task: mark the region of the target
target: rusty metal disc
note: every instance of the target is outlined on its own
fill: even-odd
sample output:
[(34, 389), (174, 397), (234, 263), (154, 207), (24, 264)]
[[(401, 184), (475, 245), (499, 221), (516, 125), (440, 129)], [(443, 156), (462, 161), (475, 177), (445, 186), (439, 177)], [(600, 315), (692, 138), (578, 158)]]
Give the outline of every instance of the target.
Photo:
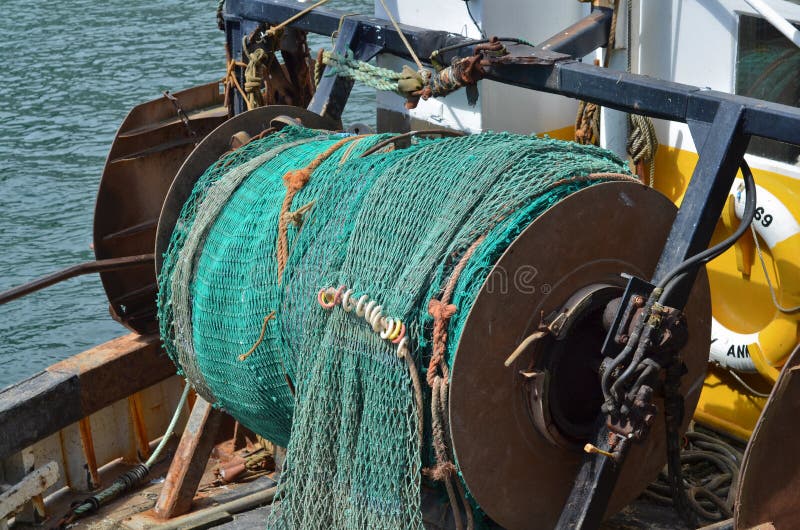
[(800, 497), (796, 494), (800, 487), (800, 455), (795, 446), (800, 428), (797, 421), (800, 401), (800, 347), (797, 347), (783, 368), (757, 423), (745, 452), (740, 471), (739, 484), (735, 505), (735, 529), (773, 528), (779, 530), (797, 528), (800, 508)]
[[(554, 527), (573, 484), (582, 454), (579, 446), (559, 445), (541, 434), (534, 425), (528, 404), (530, 393), (520, 372), (529, 366), (536, 351), (521, 355), (509, 368), (503, 365), (508, 356), (540, 323), (541, 316), (559, 310), (568, 299), (589, 286), (620, 286), (620, 293), (626, 282), (620, 272), (650, 278), (677, 211), (674, 205), (657, 191), (634, 182), (603, 183), (577, 192), (546, 211), (521, 233), (499, 260), (470, 310), (454, 360), (449, 397), (450, 425), (456, 461), (469, 490), (483, 510), (500, 525), (510, 529)], [(700, 273), (685, 311), (691, 336), (682, 353), (689, 372), (683, 379), (687, 425), (698, 399), (706, 367), (710, 337), (710, 302), (706, 274)], [(658, 399), (659, 416), (644, 443), (632, 445), (610, 504), (609, 515), (635, 498), (666, 463), (662, 401)], [(597, 399), (590, 387), (596, 380), (576, 385), (557, 394), (563, 410), (579, 410), (585, 417), (587, 400)], [(597, 342), (602, 336), (593, 338), (577, 334), (579, 341)], [(600, 343), (590, 348), (599, 358)]]
[[(157, 222), (162, 203), (175, 173), (194, 148), (196, 142), (228, 118), (220, 83), (214, 82), (175, 93), (134, 107), (125, 118), (116, 135), (107, 158), (97, 196), (94, 219), (94, 249), (97, 260), (103, 260), (153, 253)], [(100, 273), (101, 280), (108, 297), (112, 316), (129, 328), (140, 333), (156, 331), (156, 278), (151, 262), (140, 266)]]
[(272, 105), (251, 110), (235, 116), (218, 127), (204, 138), (185, 160), (178, 171), (164, 200), (159, 219), (155, 240), (156, 272), (160, 271), (164, 254), (167, 250), (172, 233), (183, 205), (190, 195), (195, 183), (205, 170), (231, 148), (232, 138), (243, 132), (247, 136), (254, 136), (269, 128), (276, 118), (287, 118), (298, 121), (306, 127), (319, 129), (334, 130), (341, 130), (341, 124), (325, 118), (303, 108), (283, 105)]

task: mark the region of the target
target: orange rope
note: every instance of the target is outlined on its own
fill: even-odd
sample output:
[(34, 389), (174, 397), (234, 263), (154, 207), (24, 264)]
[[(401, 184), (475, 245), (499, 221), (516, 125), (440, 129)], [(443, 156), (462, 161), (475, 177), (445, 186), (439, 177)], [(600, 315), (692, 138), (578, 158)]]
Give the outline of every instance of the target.
[(349, 142), (362, 138), (367, 135), (359, 135), (344, 138), (334, 144), (314, 159), (307, 167), (287, 172), (283, 177), (284, 184), (287, 190), (279, 216), (277, 250), (278, 281), (281, 282), (284, 269), (288, 260), (288, 229), (289, 219), (288, 215), (294, 196), (306, 185), (314, 171), (328, 158), (342, 146)]

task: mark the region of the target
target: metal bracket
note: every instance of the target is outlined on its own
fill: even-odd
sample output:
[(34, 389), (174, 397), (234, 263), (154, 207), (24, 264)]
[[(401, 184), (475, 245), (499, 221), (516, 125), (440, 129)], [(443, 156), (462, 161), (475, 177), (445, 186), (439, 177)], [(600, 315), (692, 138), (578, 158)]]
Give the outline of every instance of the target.
[[(342, 112), (354, 84), (354, 80), (336, 75), (323, 75), (313, 97), (307, 109), (323, 117), (338, 121), (341, 117)], [(360, 22), (351, 18), (345, 18), (342, 24), (342, 28), (338, 35), (334, 52), (343, 55), (351, 51), (357, 60), (367, 61), (373, 58), (382, 51), (383, 47), (372, 43), (364, 42), (360, 39)]]

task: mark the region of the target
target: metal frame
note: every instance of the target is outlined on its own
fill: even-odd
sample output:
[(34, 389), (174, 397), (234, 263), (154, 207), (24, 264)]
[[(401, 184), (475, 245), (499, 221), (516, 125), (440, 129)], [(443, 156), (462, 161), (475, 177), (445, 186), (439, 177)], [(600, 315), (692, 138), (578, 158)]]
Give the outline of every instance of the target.
[[(657, 283), (670, 270), (707, 247), (751, 135), (800, 145), (800, 109), (788, 106), (584, 64), (574, 59), (606, 44), (611, 17), (608, 8), (595, 8), (590, 16), (534, 48), (519, 45), (508, 47), (510, 54), (485, 67), (485, 77), (498, 82), (584, 100), (619, 110), (688, 124), (698, 152), (699, 158), (670, 234), (665, 244), (652, 282)], [(365, 16), (354, 16), (319, 8), (289, 25), (302, 30), (327, 35), (338, 31), (337, 51), (341, 53), (349, 48), (357, 58), (368, 59), (382, 52), (410, 58), (398, 33), (388, 21)], [(575, 486), (559, 521), (559, 528), (593, 528), (598, 526), (604, 513), (625, 454), (623, 449), (616, 461), (599, 454), (587, 454), (576, 478)], [(226, 38), (232, 57), (240, 58), (243, 37), (263, 23), (279, 23), (302, 10), (305, 5), (277, 0), (228, 0), (225, 6)], [(421, 59), (430, 56), (433, 51), (452, 45), (462, 45), (459, 56), (472, 54), (471, 41), (458, 35), (403, 25), (401, 29)], [(339, 119), (353, 82), (335, 77), (324, 77), (309, 108), (325, 116)], [(684, 276), (677, 288), (670, 290), (670, 299), (660, 302), (677, 309), (683, 309), (696, 276), (696, 269)], [(596, 436), (596, 446), (606, 446), (608, 431), (604, 422)], [(444, 65), (457, 53), (451, 50), (438, 59)], [(243, 109), (239, 100), (235, 113)]]

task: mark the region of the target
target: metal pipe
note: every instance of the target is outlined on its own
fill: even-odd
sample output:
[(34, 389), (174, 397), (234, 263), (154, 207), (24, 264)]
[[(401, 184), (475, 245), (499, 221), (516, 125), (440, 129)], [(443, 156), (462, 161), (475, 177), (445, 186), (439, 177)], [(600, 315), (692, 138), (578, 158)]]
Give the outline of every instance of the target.
[(154, 253), (141, 255), (92, 261), (71, 266), (64, 269), (0, 293), (0, 305), (77, 276), (94, 273), (105, 272), (135, 267), (154, 262)]
[(791, 23), (787, 19), (783, 17), (773, 8), (763, 0), (744, 0), (750, 6), (779, 31), (797, 46), (800, 47), (800, 31)]

